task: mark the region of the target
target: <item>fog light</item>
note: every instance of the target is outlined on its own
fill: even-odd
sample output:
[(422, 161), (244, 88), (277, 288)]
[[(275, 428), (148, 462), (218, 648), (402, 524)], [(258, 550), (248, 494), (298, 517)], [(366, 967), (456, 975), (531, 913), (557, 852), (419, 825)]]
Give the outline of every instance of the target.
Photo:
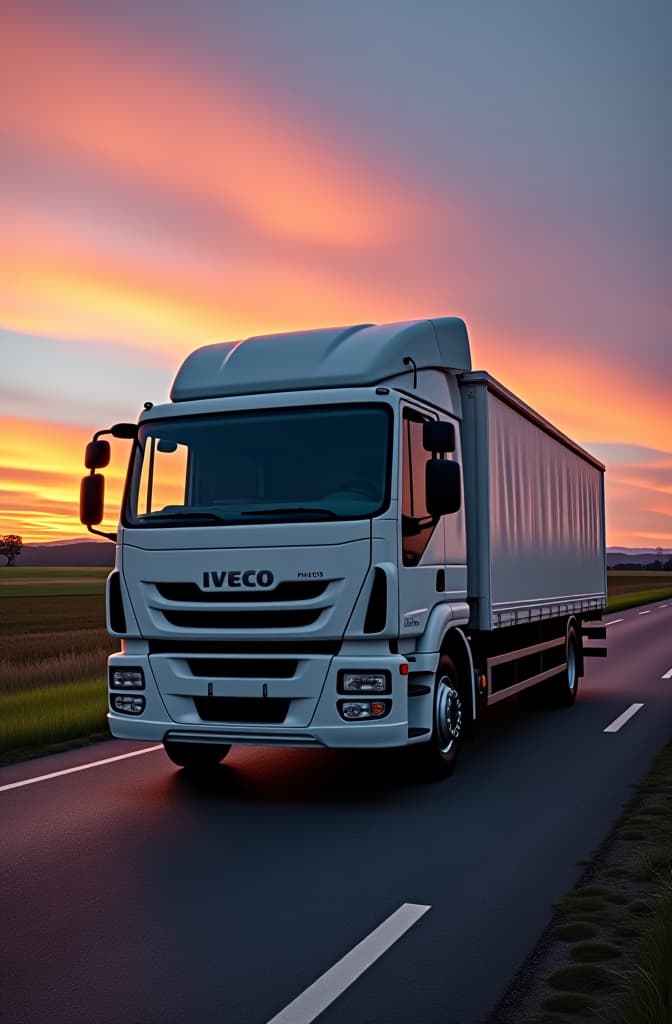
[(339, 704), (339, 712), (344, 719), (350, 721), (379, 718), (383, 717), (388, 713), (391, 706), (391, 701), (341, 701)]
[(110, 682), (109, 684), (111, 689), (144, 689), (145, 685), (144, 676), (143, 672), (141, 668), (112, 668), (110, 671)]
[(134, 715), (140, 715), (144, 711), (146, 703), (145, 697), (141, 695), (121, 694), (113, 694), (111, 697), (111, 705), (113, 710), (121, 714)]
[(390, 692), (389, 674), (385, 672), (371, 673), (345, 671), (341, 674), (340, 685), (341, 692), (348, 693), (385, 693)]

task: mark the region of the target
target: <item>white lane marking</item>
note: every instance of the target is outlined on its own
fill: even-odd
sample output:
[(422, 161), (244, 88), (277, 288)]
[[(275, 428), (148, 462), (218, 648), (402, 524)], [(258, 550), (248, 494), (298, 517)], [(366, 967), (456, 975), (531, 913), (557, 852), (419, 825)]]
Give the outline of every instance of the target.
[(641, 615), (651, 614), (651, 609), (649, 609), (647, 610), (641, 611), (637, 614)]
[(429, 910), (431, 906), (411, 904), (403, 904), (389, 917), (301, 994), (270, 1020), (267, 1024), (309, 1024), (384, 953), (415, 923)]
[(665, 679), (672, 679), (672, 668), (671, 668), (660, 678)]
[(605, 626), (610, 626), (624, 621), (624, 619), (622, 618), (617, 618), (619, 619), (612, 620), (606, 623), (605, 622)]
[(667, 602), (666, 604), (663, 604), (659, 607), (661, 607), (661, 609), (669, 607), (668, 606)]
[(159, 744), (150, 747), (78, 766), (39, 776), (0, 786), (0, 792), (14, 789), (77, 772), (149, 753), (163, 748), (163, 744)]
[(634, 703), (608, 726), (603, 731), (606, 733), (614, 733), (620, 730), (644, 705), (643, 703)]

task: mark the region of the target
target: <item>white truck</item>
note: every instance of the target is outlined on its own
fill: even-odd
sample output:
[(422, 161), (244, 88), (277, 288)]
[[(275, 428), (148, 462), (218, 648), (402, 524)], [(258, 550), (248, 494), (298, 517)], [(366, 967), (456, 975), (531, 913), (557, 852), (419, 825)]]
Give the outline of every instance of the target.
[[(383, 325), (360, 325), (258, 337), (197, 348), (178, 370), (168, 404), (146, 404), (138, 422), (98, 431), (87, 448), (80, 511), (83, 524), (117, 542), (116, 565), (107, 582), (107, 626), (122, 648), (108, 659), (109, 725), (114, 737), (162, 742), (174, 763), (198, 770), (219, 763), (234, 744), (353, 748), (418, 747), (416, 756), (435, 774), (452, 771), (461, 743), (483, 708), (533, 686), (557, 705), (573, 705), (587, 654), (604, 655), (605, 628), (598, 623), (606, 606), (604, 466), (484, 372), (472, 372), (467, 327), (456, 317)], [(104, 518), (104, 469), (111, 455), (105, 434), (133, 440), (118, 534), (96, 530)]]

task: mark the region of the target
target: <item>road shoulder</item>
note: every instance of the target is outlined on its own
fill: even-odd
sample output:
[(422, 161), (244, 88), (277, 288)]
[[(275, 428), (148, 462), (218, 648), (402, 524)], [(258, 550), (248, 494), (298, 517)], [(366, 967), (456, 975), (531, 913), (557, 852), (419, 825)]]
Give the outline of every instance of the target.
[[(533, 952), (524, 963), (491, 1018), (489, 1024), (581, 1024), (597, 1019), (618, 1023), (634, 1021), (661, 1024), (672, 1019), (672, 958), (669, 954), (672, 941), (672, 818), (668, 812), (672, 798), (672, 741), (668, 743), (638, 786), (608, 838), (601, 844), (578, 885), (556, 906), (554, 916)], [(650, 1014), (641, 1012), (648, 1000)]]

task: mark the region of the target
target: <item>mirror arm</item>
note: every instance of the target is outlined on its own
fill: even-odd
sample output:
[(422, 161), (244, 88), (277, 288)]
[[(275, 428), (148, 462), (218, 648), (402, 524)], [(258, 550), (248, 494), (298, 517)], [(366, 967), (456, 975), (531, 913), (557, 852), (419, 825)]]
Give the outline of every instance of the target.
[(87, 524), (87, 529), (90, 533), (95, 534), (116, 543), (117, 539), (117, 533), (107, 532), (101, 531), (92, 526)]

